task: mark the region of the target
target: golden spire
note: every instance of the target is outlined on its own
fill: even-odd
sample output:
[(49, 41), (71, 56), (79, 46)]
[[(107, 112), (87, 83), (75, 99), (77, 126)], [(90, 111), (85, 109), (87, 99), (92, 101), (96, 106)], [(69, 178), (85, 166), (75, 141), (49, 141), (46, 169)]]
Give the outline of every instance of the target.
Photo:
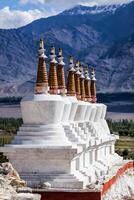
[(65, 94), (66, 92), (65, 80), (64, 71), (64, 67), (65, 63), (63, 61), (62, 50), (63, 49), (59, 48), (58, 60), (57, 75), (58, 81), (58, 85), (59, 93), (61, 94)]
[(75, 73), (75, 77), (74, 75), (75, 79), (75, 86), (76, 92), (76, 96), (78, 100), (81, 100), (81, 96), (80, 83), (80, 74), (81, 76), (80, 69), (80, 63), (81, 62), (77, 61), (75, 67), (76, 72)]
[(97, 99), (96, 98), (96, 83), (95, 72), (94, 68), (92, 68), (91, 73), (91, 87), (90, 85), (91, 93), (91, 101), (92, 103), (96, 103)]
[(44, 42), (42, 38), (41, 37), (39, 45), (39, 49), (44, 49)]
[(85, 78), (83, 70), (83, 68), (81, 65), (80, 72), (81, 70), (80, 80), (80, 84), (81, 96), (81, 100), (84, 101), (85, 101)]
[(70, 56), (69, 61), (69, 70), (67, 84), (67, 95), (71, 96), (75, 96), (76, 95), (75, 88), (75, 84), (74, 75), (75, 71), (73, 62), (73, 58), (74, 57)]
[(88, 69), (89, 68), (85, 69), (85, 95), (86, 101), (90, 102), (91, 100), (91, 96), (90, 85), (90, 81)]
[(50, 63), (49, 76), (48, 80), (49, 84), (49, 93), (52, 94), (58, 94), (58, 85), (57, 76), (56, 65), (57, 61), (55, 59), (56, 55), (55, 54), (55, 48), (53, 47), (51, 47), (50, 52)]
[(46, 67), (45, 58), (47, 58), (47, 56), (45, 54), (44, 43), (43, 39), (40, 39), (39, 48), (39, 56), (38, 67), (37, 76), (35, 90), (35, 94), (40, 94), (47, 93), (48, 91), (48, 80)]

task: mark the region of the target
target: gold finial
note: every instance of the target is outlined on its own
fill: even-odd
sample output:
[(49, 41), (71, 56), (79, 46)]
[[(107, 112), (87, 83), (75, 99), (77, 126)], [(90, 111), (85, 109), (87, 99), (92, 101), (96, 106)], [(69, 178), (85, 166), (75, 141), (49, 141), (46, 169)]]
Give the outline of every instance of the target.
[[(81, 74), (80, 69), (80, 61), (78, 60), (75, 65), (75, 71), (76, 69), (75, 75), (79, 77), (80, 77)], [(77, 88), (77, 87), (76, 86), (76, 88)]]
[(58, 85), (57, 74), (56, 65), (57, 61), (55, 59), (56, 55), (55, 54), (55, 49), (53, 45), (50, 50), (50, 59), (51, 57), (49, 72), (48, 80), (49, 86), (49, 93), (52, 94), (58, 94)]
[(39, 47), (40, 49), (44, 49), (44, 42), (42, 38), (40, 40)]
[(69, 58), (69, 71), (72, 71), (74, 73), (76, 71), (74, 67), (73, 58), (71, 55)]
[(50, 54), (51, 54), (55, 55), (55, 47), (53, 46), (51, 46), (50, 50)]
[(91, 70), (91, 80), (97, 81), (96, 80), (95, 75), (95, 71), (93, 67)]
[(69, 56), (69, 63), (72, 63), (73, 65), (73, 56)]
[(80, 61), (78, 59), (75, 64), (75, 66), (76, 70), (80, 70)]
[(91, 69), (91, 73), (94, 73), (95, 71), (93, 67)]
[(62, 52), (62, 48), (59, 48), (59, 52), (63, 53)]
[(77, 65), (80, 65), (80, 61), (78, 59), (76, 62)]
[(62, 48), (59, 48), (58, 57), (62, 57)]

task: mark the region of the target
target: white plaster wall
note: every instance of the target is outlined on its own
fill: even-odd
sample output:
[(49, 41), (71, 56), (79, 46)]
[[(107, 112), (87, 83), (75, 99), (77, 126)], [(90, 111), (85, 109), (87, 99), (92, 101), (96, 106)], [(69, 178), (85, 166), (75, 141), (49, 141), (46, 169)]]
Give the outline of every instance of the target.
[(74, 119), (78, 105), (78, 99), (77, 101), (76, 97), (72, 96), (68, 96), (68, 98), (71, 103), (71, 109), (69, 117), (69, 121), (72, 122), (74, 121)]
[(24, 124), (53, 124), (60, 123), (62, 118), (64, 107), (64, 101), (60, 96), (56, 95), (37, 95), (33, 96), (24, 98), (21, 102), (21, 108), (22, 116)]
[(79, 122), (83, 122), (84, 120), (87, 108), (87, 103), (82, 101), (78, 101), (78, 105), (76, 113), (74, 119), (74, 121)]
[(88, 103), (87, 108), (85, 115), (85, 116), (84, 119), (85, 117), (85, 122), (88, 122), (92, 111), (92, 104), (90, 103)]
[(93, 103), (92, 108), (91, 114), (89, 120), (90, 121), (94, 121), (95, 120), (96, 110), (97, 110), (95, 105)]
[(100, 121), (103, 111), (103, 105), (101, 104), (96, 104), (96, 112), (94, 121), (96, 121), (94, 122)]
[(71, 111), (72, 103), (67, 96), (63, 96), (65, 97), (62, 97), (64, 101), (64, 109), (62, 117), (62, 123), (68, 123), (69, 117)]

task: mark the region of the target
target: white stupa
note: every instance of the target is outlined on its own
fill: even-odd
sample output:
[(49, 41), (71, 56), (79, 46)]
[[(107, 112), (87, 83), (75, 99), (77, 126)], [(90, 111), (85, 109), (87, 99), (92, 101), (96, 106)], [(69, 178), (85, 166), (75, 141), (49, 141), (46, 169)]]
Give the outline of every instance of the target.
[[(118, 137), (110, 133), (105, 117), (106, 116), (107, 105), (96, 103), (96, 86), (95, 71), (92, 69), (91, 80), (90, 80), (88, 70), (86, 70), (85, 74), (83, 70), (82, 74), (79, 69), (79, 63), (74, 67), (73, 58), (70, 56), (67, 86), (66, 90), (64, 75), (64, 63), (61, 49), (59, 50), (58, 61), (56, 61), (55, 48), (52, 46), (50, 53), (50, 62), (49, 77), (47, 73), (45, 61), (46, 57), (43, 40), (40, 41), (39, 56), (39, 60), (37, 78), (35, 90), (35, 94), (23, 98), (21, 102), (21, 108), (23, 123), (11, 145), (7, 145), (1, 149), (17, 170), (22, 178), (27, 181), (28, 185), (34, 188), (41, 186), (46, 182), (48, 182), (50, 186), (49, 190), (83, 190), (90, 187), (90, 185), (94, 185), (92, 190), (95, 190), (102, 186), (102, 183), (106, 177), (111, 177), (114, 166), (120, 166), (118, 165), (124, 161), (121, 157), (115, 153), (115, 142)], [(56, 65), (58, 62), (58, 67), (56, 70)]]

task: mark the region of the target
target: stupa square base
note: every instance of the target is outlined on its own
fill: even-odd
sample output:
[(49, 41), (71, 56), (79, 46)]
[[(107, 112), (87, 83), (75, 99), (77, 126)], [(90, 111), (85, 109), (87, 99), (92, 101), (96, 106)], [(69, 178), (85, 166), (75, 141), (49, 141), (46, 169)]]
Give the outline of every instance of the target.
[(71, 161), (75, 155), (77, 151), (75, 149), (65, 146), (54, 147), (46, 146), (46, 147), (35, 145), (37, 146), (31, 145), (32, 146), (28, 145), (20, 145), (22, 146), (16, 145), (8, 145), (2, 149), (4, 153), (12, 163), (19, 173), (21, 178), (25, 180), (30, 187), (40, 187), (48, 181), (51, 186), (51, 188), (72, 188), (79, 189), (83, 188), (83, 182), (78, 180), (75, 176), (71, 174)]

